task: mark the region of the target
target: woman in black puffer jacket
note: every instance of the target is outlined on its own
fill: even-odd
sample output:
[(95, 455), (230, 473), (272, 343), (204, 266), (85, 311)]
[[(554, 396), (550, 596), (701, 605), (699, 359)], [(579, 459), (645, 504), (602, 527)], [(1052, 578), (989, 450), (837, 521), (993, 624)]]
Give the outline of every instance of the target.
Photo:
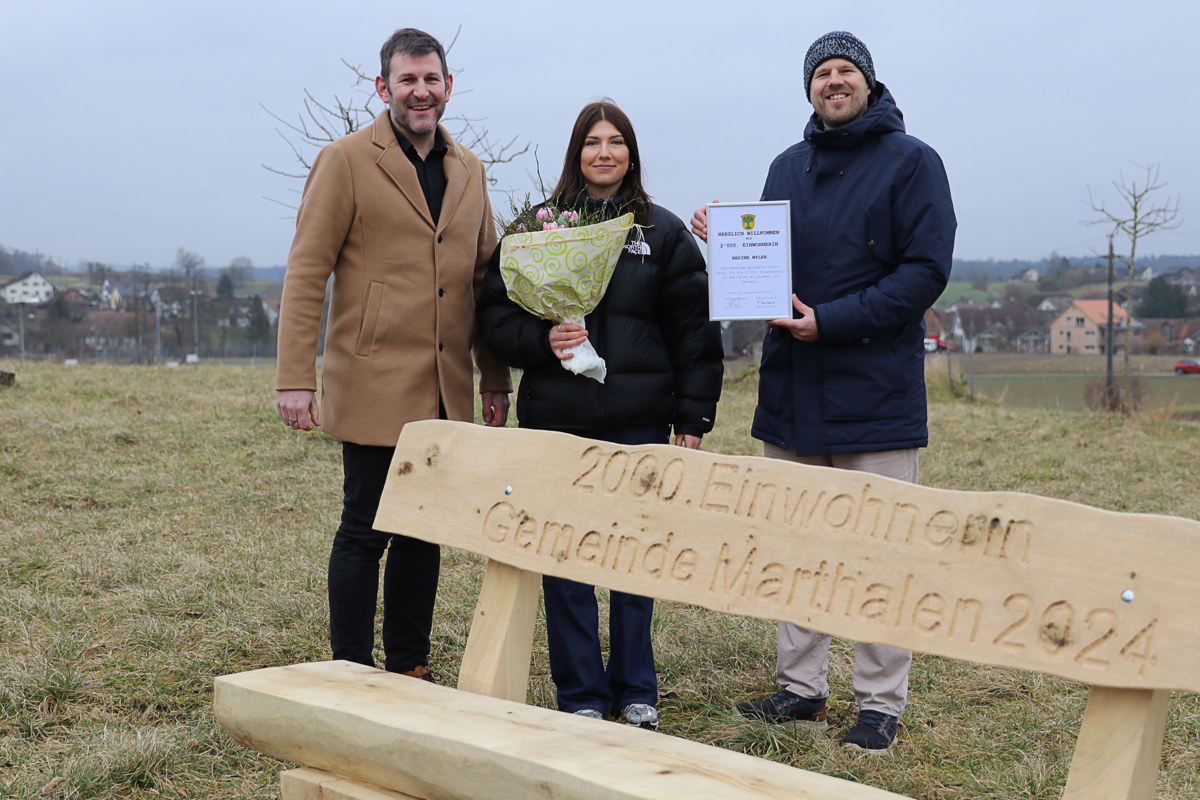
[[(477, 306), (479, 328), (491, 350), (510, 365), (523, 371), (516, 404), (520, 427), (553, 430), (623, 444), (668, 443), (673, 427), (675, 444), (696, 449), (713, 426), (723, 370), (719, 327), (709, 320), (707, 276), (700, 250), (679, 218), (652, 203), (642, 187), (639, 152), (629, 117), (608, 100), (585, 105), (575, 123), (564, 162), (563, 173), (548, 202), (559, 208), (573, 208), (591, 218), (633, 211), (642, 236), (631, 232), (602, 300), (582, 325), (551, 323), (525, 311), (508, 297), (500, 269), (500, 247), (493, 255)], [(599, 645), (597, 604), (593, 587), (560, 578), (545, 577), (544, 587), (551, 670), (560, 710), (597, 717), (610, 713), (642, 727), (657, 727), (657, 683), (650, 637), (652, 599), (612, 591), (610, 609), (610, 656), (606, 667)], [(606, 363), (604, 383), (566, 370), (561, 362), (573, 356), (565, 351), (587, 340)]]

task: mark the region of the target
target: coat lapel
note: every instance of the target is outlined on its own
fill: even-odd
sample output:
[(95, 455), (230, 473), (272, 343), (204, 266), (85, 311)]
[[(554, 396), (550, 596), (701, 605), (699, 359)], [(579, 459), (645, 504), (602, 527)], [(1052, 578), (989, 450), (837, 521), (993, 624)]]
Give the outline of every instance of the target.
[(454, 140), (442, 128), (442, 133), (448, 148), (443, 163), (447, 184), (439, 220), (439, 228), (444, 229), (453, 218), (465, 193), (469, 176), (469, 171), (464, 158), (461, 145)]
[[(373, 123), (372, 142), (383, 151), (376, 162), (430, 229), (434, 229), (434, 224), (414, 167), (397, 141), (388, 116), (386, 108)], [(441, 215), (445, 218), (445, 209)]]

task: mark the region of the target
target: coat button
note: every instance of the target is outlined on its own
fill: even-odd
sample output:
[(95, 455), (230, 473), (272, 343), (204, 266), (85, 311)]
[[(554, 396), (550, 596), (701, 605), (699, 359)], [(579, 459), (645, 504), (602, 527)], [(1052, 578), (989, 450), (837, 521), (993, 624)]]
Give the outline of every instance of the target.
[(870, 340), (869, 338), (863, 338), (860, 343), (867, 344), (871, 341)]
[(443, 297), (445, 293), (443, 288), (439, 288), (438, 291), (438, 295), (439, 297)]
[(445, 348), (444, 347), (443, 343), (439, 342), (438, 347), (439, 352), (443, 350)]
[(442, 235), (440, 235), (437, 237), (437, 241), (439, 244), (442, 243), (443, 239)]

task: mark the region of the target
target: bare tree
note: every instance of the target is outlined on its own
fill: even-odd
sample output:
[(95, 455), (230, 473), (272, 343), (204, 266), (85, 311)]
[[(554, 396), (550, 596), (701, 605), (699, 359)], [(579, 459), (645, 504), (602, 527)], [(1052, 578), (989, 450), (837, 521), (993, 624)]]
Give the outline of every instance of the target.
[(198, 291), (200, 282), (200, 268), (204, 261), (203, 257), (180, 246), (177, 250), (175, 265), (182, 273), (185, 281), (191, 291)]
[(253, 263), (251, 259), (243, 256), (239, 256), (232, 259), (223, 274), (227, 275), (236, 290), (244, 287), (251, 280), (253, 268)]
[[(287, 177), (305, 179), (311, 167), (312, 159), (322, 147), (369, 124), (379, 113), (376, 108), (375, 78), (342, 58), (342, 64), (355, 75), (354, 97), (344, 99), (335, 95), (330, 102), (320, 101), (308, 89), (304, 90), (303, 111), (296, 114), (295, 121), (282, 117), (260, 103), (262, 108), (283, 127), (275, 129), (293, 153), (293, 167), (281, 169), (263, 163), (264, 170)], [(444, 117), (442, 122), (457, 141), (475, 153), (486, 167), (512, 162), (530, 149), (529, 143), (519, 143), (516, 135), (506, 141), (498, 142), (493, 139), (484, 119), (461, 116)], [(446, 50), (448, 56), (462, 30), (460, 25)], [(489, 183), (495, 184), (497, 180), (489, 175)], [(291, 209), (296, 207), (285, 203), (279, 203)], [(465, 93), (456, 92), (455, 98)]]
[(103, 282), (109, 278), (113, 271), (109, 266), (95, 261), (87, 263), (86, 268), (87, 278), (89, 286), (101, 286)]
[[(1178, 196), (1160, 200), (1157, 195), (1167, 184), (1160, 179), (1158, 164), (1138, 168), (1144, 173), (1140, 184), (1137, 177), (1126, 179), (1122, 170), (1117, 181), (1112, 182), (1122, 202), (1120, 211), (1111, 211), (1104, 201), (1097, 201), (1089, 190), (1089, 206), (1100, 216), (1089, 223), (1110, 226), (1111, 234), (1122, 233), (1129, 239), (1129, 254), (1117, 256), (1127, 267), (1127, 298), (1132, 308), (1133, 285), (1138, 241), (1157, 231), (1174, 229), (1180, 226)], [(1129, 358), (1130, 354), (1131, 320), (1127, 313), (1124, 332), (1124, 390), (1120, 405), (1122, 412), (1129, 413), (1132, 409), (1132, 390)], [(1111, 308), (1107, 325), (1113, 326)]]

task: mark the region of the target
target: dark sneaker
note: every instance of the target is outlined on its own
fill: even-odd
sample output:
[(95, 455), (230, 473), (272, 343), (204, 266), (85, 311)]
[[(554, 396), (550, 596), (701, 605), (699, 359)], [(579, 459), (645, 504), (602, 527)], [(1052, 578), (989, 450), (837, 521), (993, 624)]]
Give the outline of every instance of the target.
[(822, 728), (827, 727), (826, 714), (826, 698), (808, 699), (785, 690), (782, 690), (773, 696), (759, 702), (741, 702), (737, 704), (737, 711), (746, 717), (778, 723), (811, 725)]
[(650, 730), (657, 730), (659, 723), (656, 708), (648, 704), (634, 703), (624, 706), (621, 716), (625, 719), (626, 724)]
[(879, 711), (864, 710), (860, 712), (857, 722), (840, 741), (843, 746), (858, 748), (873, 754), (881, 754), (887, 751), (891, 743), (895, 740), (897, 733), (898, 718)]

